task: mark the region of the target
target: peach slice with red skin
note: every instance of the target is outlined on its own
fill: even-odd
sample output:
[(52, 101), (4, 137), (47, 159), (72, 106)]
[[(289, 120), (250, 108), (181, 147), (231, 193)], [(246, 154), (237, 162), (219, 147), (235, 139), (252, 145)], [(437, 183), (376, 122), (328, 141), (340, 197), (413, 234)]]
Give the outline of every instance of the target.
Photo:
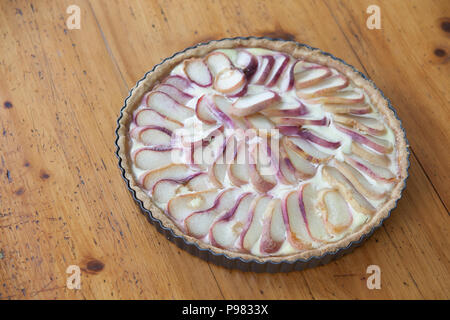
[(270, 133), (270, 130), (275, 128), (275, 124), (268, 118), (261, 114), (254, 114), (243, 118), (249, 128), (258, 129), (264, 129), (269, 131)]
[(319, 126), (328, 126), (329, 122), (327, 117), (325, 115), (323, 118), (319, 119), (302, 118), (296, 117), (275, 117), (271, 119), (272, 121), (278, 125), (289, 126), (302, 126), (306, 125)]
[(356, 155), (372, 164), (383, 167), (387, 167), (389, 166), (391, 162), (388, 156), (385, 154), (378, 153), (371, 151), (364, 146), (358, 143), (353, 141), (351, 145), (351, 152)]
[(148, 107), (169, 118), (173, 119), (177, 121), (182, 122), (186, 119), (192, 117), (195, 111), (183, 105), (182, 105), (175, 101), (175, 100), (165, 93), (156, 91), (151, 91), (147, 96), (146, 102)]
[(136, 166), (141, 169), (148, 170), (152, 170), (157, 169), (163, 167), (172, 162), (172, 154), (173, 148), (170, 146), (149, 146), (137, 149), (132, 154), (132, 158)]
[(236, 65), (240, 68), (242, 69), (248, 80), (250, 80), (255, 73), (258, 67), (258, 59), (252, 54), (246, 50), (243, 49), (238, 51), (236, 61)]
[(209, 54), (204, 58), (213, 76), (216, 76), (221, 72), (226, 69), (231, 69), (233, 66), (230, 60), (227, 55), (221, 52), (213, 52)]
[(248, 156), (247, 147), (245, 141), (242, 141), (237, 148), (236, 154), (232, 162), (228, 164), (227, 173), (230, 180), (235, 186), (240, 186), (248, 184), (249, 180), (248, 165)]
[(372, 112), (372, 109), (370, 105), (366, 104), (353, 104), (355, 105), (347, 104), (325, 104), (323, 105), (324, 111), (336, 114), (342, 114), (361, 115), (368, 114)]
[(364, 214), (371, 215), (375, 213), (376, 209), (368, 202), (366, 198), (361, 195), (349, 181), (337, 168), (328, 166), (324, 166), (322, 169), (322, 176), (333, 188), (337, 188), (345, 199), (355, 210), (360, 212)]
[(291, 90), (293, 87), (295, 82), (294, 73), (294, 67), (296, 62), (294, 60), (293, 62), (289, 62), (289, 63), (284, 70), (284, 71), (280, 77), (277, 84), (281, 92), (285, 92)]
[(267, 153), (266, 146), (261, 143), (257, 145), (252, 146), (249, 155), (250, 160), (248, 165), (249, 171), (249, 175), (250, 181), (254, 187), (258, 192), (265, 193), (272, 189), (276, 186), (277, 180), (273, 174), (264, 174), (264, 170), (272, 172), (274, 170), (269, 166), (272, 166), (272, 161), (271, 157)]
[(317, 208), (322, 212), (322, 218), (324, 225), (326, 229), (329, 234), (339, 234), (345, 231), (352, 225), (353, 219), (353, 215), (350, 210), (347, 203), (344, 198), (337, 189), (323, 189), (319, 191), (318, 196)]
[(345, 90), (343, 91), (335, 92), (321, 97), (306, 99), (306, 102), (313, 104), (331, 104), (350, 105), (362, 103), (365, 101), (364, 91)]
[(274, 56), (274, 64), (272, 68), (267, 77), (265, 84), (266, 87), (272, 87), (276, 85), (281, 75), (285, 69), (288, 64), (290, 59), (288, 55), (284, 54), (277, 54), (275, 55)]
[(279, 149), (286, 151), (287, 159), (285, 156), (280, 163), (280, 167), (283, 171), (283, 164), (287, 170), (284, 172), (290, 172), (292, 169), (292, 167), (295, 168), (296, 176), (303, 180), (311, 178), (316, 172), (317, 168), (307, 160), (305, 158), (302, 153), (300, 155), (294, 143), (290, 141), (287, 136), (283, 136), (281, 139), (282, 148)]
[(236, 201), (235, 205), (222, 216), (214, 222), (209, 231), (209, 236), (212, 245), (221, 248), (227, 248), (235, 251), (240, 245), (236, 243), (239, 238), (248, 219), (250, 206), (255, 197), (255, 195), (249, 192), (240, 195)]
[(185, 91), (190, 88), (191, 88), (191, 81), (179, 75), (170, 75), (164, 79), (162, 83), (174, 86), (175, 87), (181, 91)]
[(302, 157), (306, 160), (312, 163), (317, 164), (324, 163), (328, 161), (332, 158), (332, 155), (327, 154), (321, 151), (314, 147), (311, 143), (304, 139), (299, 137), (289, 136), (291, 137), (285, 136), (283, 137), (286, 147), (293, 151)]
[(326, 148), (332, 149), (336, 149), (340, 147), (341, 143), (337, 140), (336, 142), (327, 140), (319, 135), (319, 134), (312, 131), (308, 129), (302, 129), (296, 126), (277, 126), (281, 134), (288, 136), (297, 136), (310, 141), (316, 144)]
[(154, 200), (161, 203), (167, 203), (171, 199), (177, 195), (181, 193), (185, 193), (193, 191), (204, 191), (210, 189), (214, 187), (210, 182), (208, 178), (206, 173), (201, 172), (197, 172), (180, 179), (167, 178), (159, 180), (153, 187), (151, 193), (153, 201)]
[(259, 85), (263, 85), (268, 77), (271, 70), (275, 62), (274, 56), (270, 55), (265, 55), (263, 56), (259, 56), (257, 57), (258, 61), (258, 67), (251, 80), (251, 83), (254, 84)]
[(230, 135), (232, 136), (228, 137), (226, 142), (217, 153), (216, 157), (214, 161), (208, 168), (208, 175), (212, 183), (218, 187), (222, 189), (227, 172), (228, 165), (234, 158), (237, 152), (237, 143), (234, 135)]
[(328, 67), (312, 63), (302, 60), (298, 60), (295, 64), (293, 69), (295, 85), (295, 89), (300, 89), (312, 86), (318, 83), (331, 76), (332, 74), (331, 70)]
[(386, 128), (383, 122), (376, 119), (367, 117), (350, 115), (344, 115), (336, 114), (332, 117), (334, 121), (352, 128), (359, 130), (368, 134), (378, 136), (386, 134)]
[[(296, 169), (292, 163), (283, 145), (280, 145), (280, 150), (279, 148), (280, 153), (278, 157), (279, 164), (278, 166), (279, 172), (278, 177), (282, 183), (287, 184), (295, 184), (297, 183), (297, 179), (301, 179), (301, 181), (304, 177), (304, 176), (297, 173)], [(304, 162), (306, 160), (300, 159)]]
[(210, 109), (214, 108), (214, 103), (211, 97), (207, 95), (202, 95), (198, 100), (196, 106), (195, 111), (197, 118), (206, 124), (212, 125), (213, 124), (217, 123), (217, 119), (216, 118)]
[(232, 110), (232, 103), (225, 97), (218, 95), (214, 95), (213, 100), (214, 104), (211, 107), (211, 111), (217, 119), (223, 123), (229, 128), (235, 129), (242, 128), (246, 128), (245, 124), (243, 120), (237, 117), (232, 115), (231, 108)]
[(202, 59), (196, 58), (192, 58), (184, 61), (184, 71), (188, 78), (194, 83), (201, 87), (207, 87), (212, 86), (213, 78), (209, 69), (206, 63)]
[(384, 167), (380, 167), (372, 164), (354, 155), (350, 156), (346, 155), (345, 157), (345, 161), (359, 170), (363, 172), (372, 178), (378, 181), (388, 183), (392, 183), (397, 180), (395, 175), (388, 169)]
[(142, 186), (147, 190), (151, 191), (155, 183), (160, 180), (167, 179), (181, 179), (192, 173), (187, 165), (183, 164), (174, 164), (172, 163), (164, 167), (146, 172), (139, 177), (139, 181)]
[(232, 104), (230, 109), (230, 113), (236, 116), (241, 117), (253, 114), (258, 112), (264, 109), (269, 108), (280, 101), (280, 96), (276, 93), (272, 91), (264, 91), (259, 93), (248, 95), (240, 98)]
[(187, 233), (190, 235), (200, 239), (207, 235), (214, 221), (219, 217), (225, 214), (228, 210), (234, 206), (238, 197), (241, 193), (240, 189), (234, 188), (229, 188), (231, 189), (226, 189), (219, 194), (215, 200), (213, 205), (209, 208), (201, 210), (196, 211), (192, 213), (184, 220), (184, 224), (186, 228)]
[(176, 87), (172, 85), (168, 84), (161, 84), (156, 86), (153, 90), (153, 92), (156, 91), (162, 92), (168, 95), (177, 102), (182, 105), (184, 105), (190, 101), (193, 97), (193, 96), (184, 92), (180, 90)]
[(261, 238), (260, 243), (260, 252), (264, 254), (273, 254), (277, 252), (281, 247), (283, 243), (286, 238), (286, 231), (284, 223), (281, 203), (281, 199), (273, 199), (269, 204), (264, 214), (262, 224)]
[(299, 250), (305, 250), (312, 249), (312, 243), (314, 242), (309, 233), (307, 225), (306, 218), (300, 208), (299, 199), (299, 191), (295, 190), (288, 193), (283, 197), (282, 202), (282, 208), (283, 220), (286, 228), (287, 234), (287, 239), (291, 245), (295, 248)]
[(171, 143), (172, 135), (172, 131), (166, 128), (158, 126), (144, 126), (142, 127), (136, 127), (130, 132), (130, 136), (147, 146), (154, 145), (164, 145), (169, 146)]
[(213, 85), (214, 89), (224, 94), (228, 94), (235, 95), (241, 91), (243, 86), (245, 86), (246, 82), (246, 78), (243, 72), (236, 68), (228, 68), (230, 69), (225, 69), (219, 72), (216, 76)]
[(215, 201), (220, 193), (219, 189), (211, 189), (192, 193), (183, 194), (175, 197), (170, 200), (167, 205), (167, 211), (168, 215), (178, 221), (183, 221), (194, 212), (201, 210), (205, 210), (212, 207), (214, 205)]
[(147, 108), (143, 108), (136, 111), (134, 117), (134, 121), (137, 126), (160, 126), (168, 129), (172, 131), (183, 127), (183, 124), (164, 115), (163, 115), (152, 109)]
[(330, 238), (328, 233), (324, 225), (321, 217), (319, 212), (316, 208), (314, 204), (315, 200), (317, 197), (317, 192), (310, 183), (306, 183), (300, 187), (299, 194), (299, 204), (300, 210), (305, 221), (307, 229), (309, 234), (312, 239), (318, 242), (327, 242)]
[(260, 112), (269, 117), (294, 117), (306, 115), (308, 111), (306, 107), (302, 102), (297, 100), (295, 105), (287, 105), (290, 107), (286, 108), (286, 105), (284, 105), (280, 104), (275, 107), (265, 109)]
[(243, 251), (247, 252), (251, 252), (252, 248), (261, 236), (262, 228), (263, 227), (262, 222), (265, 212), (270, 202), (273, 198), (268, 195), (260, 195), (252, 201), (249, 211), (248, 218), (245, 225), (243, 230), (240, 236), (240, 247)]
[(326, 95), (328, 95), (346, 87), (347, 87), (349, 82), (347, 77), (343, 75), (339, 74), (337, 75), (333, 75), (314, 85), (300, 89), (296, 91), (296, 95), (300, 98), (307, 99), (314, 98)]
[(350, 136), (353, 140), (366, 146), (378, 152), (387, 154), (393, 152), (393, 145), (388, 141), (371, 136), (365, 135), (347, 127), (342, 125), (335, 123), (335, 127), (340, 131)]
[(381, 193), (374, 189), (368, 180), (357, 170), (352, 166), (345, 162), (336, 161), (335, 164), (336, 168), (348, 179), (355, 188), (360, 193), (367, 198), (377, 200), (383, 199), (386, 195), (385, 193)]

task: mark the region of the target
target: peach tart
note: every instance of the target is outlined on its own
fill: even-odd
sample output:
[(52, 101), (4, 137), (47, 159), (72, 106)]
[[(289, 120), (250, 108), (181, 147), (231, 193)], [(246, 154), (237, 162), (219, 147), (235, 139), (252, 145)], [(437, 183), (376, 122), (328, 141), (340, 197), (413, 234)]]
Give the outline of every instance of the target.
[(226, 260), (239, 259), (240, 263), (300, 264), (296, 268), (314, 258), (320, 263), (321, 256), (332, 255), (363, 240), (387, 217), (400, 197), (407, 177), (408, 159), (407, 142), (401, 125), (388, 101), (371, 81), (341, 60), (323, 52), (295, 42), (262, 38), (234, 38), (198, 45), (166, 59), (145, 76), (132, 91), (126, 102), (119, 120), (117, 146), (123, 172), (136, 199), (171, 236), (183, 239), (184, 244)]

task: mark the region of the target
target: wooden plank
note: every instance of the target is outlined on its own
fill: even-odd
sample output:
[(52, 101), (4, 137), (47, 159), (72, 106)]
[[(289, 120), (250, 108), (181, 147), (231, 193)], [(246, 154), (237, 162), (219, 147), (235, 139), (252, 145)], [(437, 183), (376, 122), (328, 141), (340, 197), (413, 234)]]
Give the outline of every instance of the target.
[[(70, 1), (38, 1), (31, 4), (27, 1), (1, 2), (0, 17), (2, 21), (0, 48), (2, 55), (0, 62), (0, 97), (1, 101), (0, 114), (0, 209), (0, 298), (195, 298), (222, 298), (221, 294), (208, 265), (168, 243), (146, 220), (130, 196), (120, 175), (114, 151), (116, 119), (127, 90), (116, 67), (110, 57), (88, 2), (78, 1), (81, 11), (81, 30), (65, 30), (66, 9)], [(70, 264), (82, 267), (81, 291), (66, 290), (66, 269)], [(189, 276), (179, 270), (197, 270)]]
[[(366, 0), (349, 3), (344, 1), (326, 1), (327, 6), (342, 30), (347, 35), (346, 39), (361, 60), (367, 73), (391, 100), (403, 121), (412, 149), (448, 210), (450, 206), (450, 160), (450, 151), (448, 147), (450, 140), (450, 95), (449, 91), (450, 85), (450, 52), (449, 31), (442, 22), (449, 21), (450, 1), (374, 1)], [(367, 30), (366, 25), (366, 8), (372, 4), (380, 6), (382, 30)]]
[[(299, 273), (276, 275), (250, 274), (226, 270), (220, 267), (212, 267), (225, 298), (285, 298), (289, 299), (308, 298), (405, 298), (442, 297), (446, 295), (445, 287), (449, 281), (445, 271), (448, 260), (444, 250), (447, 243), (445, 231), (434, 234), (432, 240), (426, 238), (434, 232), (428, 229), (425, 237), (417, 237), (416, 233), (422, 233), (416, 221), (408, 219), (431, 211), (430, 226), (435, 229), (448, 218), (439, 199), (413, 156), (412, 176), (407, 189), (428, 190), (421, 194), (422, 202), (414, 201), (414, 196), (407, 193), (393, 215), (401, 220), (395, 225), (392, 218), (387, 224), (391, 228), (382, 228), (371, 240), (355, 253), (327, 266)], [(265, 1), (227, 2), (227, 6), (213, 5), (209, 2), (198, 2), (186, 4), (175, 2), (156, 3), (146, 6), (132, 1), (129, 6), (138, 10), (122, 10), (115, 6), (105, 7), (103, 2), (92, 1), (93, 8), (126, 81), (130, 86), (149, 69), (148, 64), (153, 64), (186, 46), (210, 39), (238, 35), (259, 35), (280, 36), (293, 39), (330, 51), (362, 70), (362, 66), (337, 25), (325, 4), (313, 1), (305, 2), (273, 2)], [(378, 263), (383, 271), (384, 288), (379, 291), (369, 291), (366, 286), (366, 266)], [(138, 39), (133, 42), (127, 40), (131, 30), (138, 30), (142, 24), (148, 29), (149, 20), (152, 24), (151, 34), (137, 35)], [(399, 242), (407, 243), (409, 247), (419, 251), (418, 256), (399, 249)], [(436, 281), (431, 284), (427, 279), (437, 273), (444, 280), (443, 285)], [(194, 20), (186, 13), (188, 6), (199, 18)], [(428, 258), (436, 262), (435, 270), (431, 270), (427, 265)], [(128, 21), (126, 27), (119, 26), (112, 21)], [(433, 241), (441, 238), (441, 243), (436, 247)], [(414, 267), (403, 262), (414, 261)], [(130, 66), (130, 56), (136, 58)], [(179, 25), (190, 25), (192, 28), (184, 28)], [(309, 28), (298, 28), (306, 24)], [(161, 15), (157, 17), (158, 8)], [(148, 56), (149, 49), (153, 55)]]

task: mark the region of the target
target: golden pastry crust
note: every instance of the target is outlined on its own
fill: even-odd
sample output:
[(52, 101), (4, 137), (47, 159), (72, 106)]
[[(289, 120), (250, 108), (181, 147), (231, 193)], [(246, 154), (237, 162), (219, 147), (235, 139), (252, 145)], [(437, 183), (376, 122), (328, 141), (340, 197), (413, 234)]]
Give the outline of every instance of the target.
[[(153, 217), (161, 222), (163, 226), (172, 230), (175, 235), (181, 237), (203, 249), (208, 249), (218, 254), (223, 254), (230, 258), (238, 257), (244, 260), (263, 262), (292, 262), (300, 259), (306, 260), (312, 257), (319, 257), (327, 253), (332, 253), (349, 246), (354, 242), (358, 242), (362, 237), (368, 234), (386, 218), (399, 200), (406, 183), (408, 164), (408, 147), (403, 129), (400, 122), (390, 107), (388, 101), (370, 80), (365, 79), (354, 68), (319, 50), (310, 48), (292, 41), (276, 40), (264, 38), (237, 38), (214, 41), (190, 48), (167, 59), (147, 74), (132, 90), (124, 106), (117, 131), (118, 139), (117, 138), (118, 153), (125, 177), (129, 182), (129, 186), (135, 193), (136, 198), (142, 202), (144, 208), (151, 211)], [(334, 68), (346, 76), (359, 87), (364, 89), (373, 104), (378, 110), (395, 135), (399, 173), (399, 178), (393, 188), (389, 199), (382, 205), (368, 222), (355, 232), (348, 235), (336, 242), (327, 244), (318, 248), (283, 256), (258, 256), (226, 250), (213, 246), (186, 234), (178, 228), (164, 212), (152, 202), (151, 198), (139, 186), (132, 173), (132, 163), (130, 157), (130, 147), (129, 126), (133, 119), (133, 111), (139, 106), (142, 96), (168, 75), (174, 67), (184, 60), (193, 57), (202, 57), (214, 50), (219, 49), (239, 48), (237, 47), (264, 48), (280, 52), (284, 52), (295, 58), (305, 60)]]

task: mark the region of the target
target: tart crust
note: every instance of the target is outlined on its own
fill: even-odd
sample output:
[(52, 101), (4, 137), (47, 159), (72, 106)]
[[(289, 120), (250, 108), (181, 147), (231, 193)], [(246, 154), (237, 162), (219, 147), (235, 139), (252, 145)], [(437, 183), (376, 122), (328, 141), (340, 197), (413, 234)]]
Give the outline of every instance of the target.
[[(160, 64), (156, 66), (141, 79), (131, 91), (129, 96), (125, 101), (118, 123), (116, 145), (119, 164), (123, 170), (123, 176), (128, 182), (129, 188), (134, 191), (135, 198), (141, 201), (143, 208), (150, 211), (153, 218), (159, 221), (164, 228), (170, 229), (175, 236), (184, 238), (187, 242), (195, 244), (198, 248), (211, 251), (215, 255), (221, 254), (228, 258), (238, 258), (246, 262), (255, 261), (259, 263), (271, 262), (275, 263), (305, 261), (313, 257), (319, 257), (329, 254), (336, 254), (341, 249), (347, 249), (369, 235), (387, 218), (401, 196), (401, 192), (405, 188), (409, 163), (409, 152), (405, 132), (389, 101), (371, 80), (343, 61), (323, 51), (296, 42), (279, 39), (249, 37), (247, 38), (239, 38), (216, 40), (191, 47), (166, 59)], [(154, 204), (149, 196), (142, 190), (133, 176), (130, 156), (129, 133), (129, 126), (133, 119), (133, 112), (140, 104), (143, 95), (168, 75), (174, 67), (184, 60), (193, 57), (201, 57), (217, 49), (228, 49), (237, 47), (263, 48), (288, 54), (295, 58), (305, 60), (334, 68), (346, 76), (358, 86), (365, 90), (372, 103), (378, 110), (395, 135), (399, 173), (399, 178), (390, 193), (390, 198), (382, 205), (368, 222), (355, 232), (348, 235), (336, 242), (327, 244), (318, 248), (281, 256), (259, 256), (222, 249), (203, 242), (182, 232), (162, 210)]]

